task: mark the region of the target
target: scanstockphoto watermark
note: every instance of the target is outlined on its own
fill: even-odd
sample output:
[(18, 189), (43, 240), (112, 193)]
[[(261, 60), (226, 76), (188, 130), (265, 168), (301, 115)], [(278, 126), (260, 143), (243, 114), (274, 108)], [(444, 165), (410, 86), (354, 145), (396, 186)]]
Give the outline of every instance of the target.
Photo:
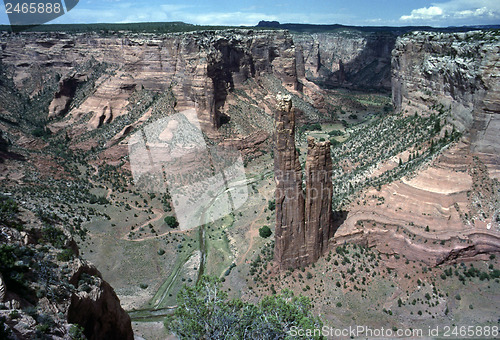
[[(305, 179), (308, 184), (304, 190), (303, 187), (302, 177), (300, 173), (301, 172), (276, 170), (275, 173), (275, 180), (277, 184), (275, 195), (276, 199), (283, 200), (293, 200), (301, 196), (305, 199), (322, 199), (328, 197), (332, 197), (333, 191), (333, 187), (331, 186), (331, 171), (322, 170), (306, 171)], [(329, 180), (330, 184), (327, 184)]]
[(5, 11), (9, 19), (10, 24), (13, 30), (17, 31), (25, 29), (25, 26), (34, 26), (43, 24), (53, 20), (63, 15), (73, 9), (78, 4), (79, 0), (4, 0)]
[(238, 150), (220, 145), (207, 145), (195, 109), (190, 109), (158, 120), (142, 128), (132, 135), (128, 143), (130, 163), (135, 186), (140, 191), (152, 193), (162, 193), (170, 195), (180, 228), (184, 230), (191, 229), (203, 224), (212, 222), (231, 213), (243, 205), (248, 197), (247, 180), (242, 155)]
[(388, 328), (384, 327), (376, 328), (363, 325), (358, 325), (345, 328), (337, 328), (326, 326), (315, 329), (304, 329), (293, 325), (287, 334), (293, 338), (296, 337), (300, 338), (305, 337), (325, 337), (330, 339), (345, 338), (380, 338), (384, 339), (395, 338), (433, 338), (437, 337), (448, 338), (498, 338), (499, 334), (499, 326), (493, 326), (482, 325), (474, 326), (470, 325), (452, 326), (434, 326), (423, 329), (421, 328), (408, 328), (404, 329)]
[(322, 336), (328, 338), (357, 338), (361, 337), (374, 338), (382, 338), (415, 337), (415, 338), (428, 336), (423, 329), (396, 329), (380, 327), (381, 328), (373, 328), (362, 325), (352, 326), (345, 328), (335, 328), (327, 326), (323, 326), (322, 328), (312, 329), (305, 329), (293, 326), (288, 333), (291, 337), (318, 337)]

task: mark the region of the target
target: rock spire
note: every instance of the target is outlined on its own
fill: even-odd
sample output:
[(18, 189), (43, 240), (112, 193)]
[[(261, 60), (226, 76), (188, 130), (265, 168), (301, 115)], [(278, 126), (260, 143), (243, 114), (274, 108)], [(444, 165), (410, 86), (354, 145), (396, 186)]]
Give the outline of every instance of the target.
[(298, 151), (295, 145), (295, 112), (292, 105), (291, 96), (279, 93), (277, 97), (278, 104), (275, 114), (275, 149), (274, 153), (276, 190), (275, 194), (276, 204), (275, 259), (281, 269), (296, 268), (309, 265), (317, 260), (328, 248), (328, 239), (333, 236), (332, 217), (332, 163), (330, 153), (330, 141), (316, 143), (313, 137), (308, 137), (308, 154), (306, 162), (306, 188), (304, 193), (302, 185), (302, 171)]

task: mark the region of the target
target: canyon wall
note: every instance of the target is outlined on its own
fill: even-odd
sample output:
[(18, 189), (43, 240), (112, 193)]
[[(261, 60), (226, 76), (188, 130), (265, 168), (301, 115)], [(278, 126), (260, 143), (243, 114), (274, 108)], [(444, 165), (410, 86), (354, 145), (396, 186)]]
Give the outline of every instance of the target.
[(332, 164), (329, 141), (317, 143), (311, 136), (308, 140), (308, 147), (305, 176), (306, 185), (305, 194), (302, 185), (302, 170), (295, 144), (295, 115), (290, 96), (284, 96), (278, 94), (278, 107), (275, 113), (275, 171), (276, 189), (275, 194), (276, 204), (275, 259), (280, 269), (303, 267), (315, 262), (328, 249), (328, 241), (333, 235), (332, 194), (333, 190), (331, 178), (332, 174)]
[[(499, 209), (500, 147), (497, 139), (500, 134), (500, 35), (494, 31), (472, 31), (464, 33), (413, 32), (399, 37), (392, 53), (392, 96), (395, 112), (392, 116), (398, 119), (435, 119), (434, 123), (426, 125), (416, 124), (419, 130), (398, 126), (393, 133), (403, 132), (399, 139), (409, 138), (420, 130), (434, 131), (434, 136), (412, 146), (398, 155), (378, 164), (378, 169), (403, 167), (410, 162), (409, 151), (420, 155), (437, 144), (440, 149), (413, 171), (378, 187), (368, 187), (343, 209), (349, 212), (343, 224), (335, 234), (333, 245), (340, 245), (346, 242), (360, 242), (390, 256), (403, 256), (410, 260), (421, 261), (431, 266), (474, 259), (487, 259), (490, 253), (499, 251), (498, 239), (500, 228), (498, 215)], [(443, 143), (455, 130), (456, 137), (449, 144)]]
[[(218, 128), (225, 118), (221, 109), (224, 105), (228, 92), (242, 85), (246, 80), (266, 74), (274, 74), (287, 89), (294, 90), (297, 85), (294, 47), (291, 36), (285, 31), (224, 30), (173, 34), (137, 34), (122, 32), (105, 35), (95, 33), (75, 34), (53, 33), (26, 33), (14, 34), (2, 33), (0, 59), (17, 87), (32, 95), (41, 92), (56, 73), (62, 78), (48, 114), (52, 117), (64, 115), (68, 112), (76, 118), (89, 113), (93, 114), (88, 127), (94, 129), (127, 113), (128, 100), (137, 88), (156, 91), (173, 90), (179, 109), (196, 106), (200, 120), (206, 128)], [(77, 105), (72, 105), (74, 89), (90, 75), (94, 76), (95, 88)], [(99, 64), (104, 70), (99, 75)]]
[(391, 53), (397, 37), (396, 33), (386, 32), (370, 33), (350, 30), (333, 33), (293, 33), (293, 40), (296, 47), (297, 75), (324, 87), (341, 87), (362, 90), (380, 90), (389, 91), (391, 87)]
[(492, 176), (500, 177), (500, 166), (498, 158), (500, 151), (498, 140), (500, 133), (500, 69), (500, 37), (496, 31), (472, 31), (465, 33), (451, 33), (417, 32), (400, 37), (392, 53), (392, 89), (393, 103), (397, 111), (403, 111), (425, 113), (431, 106), (440, 105), (451, 111), (450, 123), (471, 138), (471, 150), (486, 163)]

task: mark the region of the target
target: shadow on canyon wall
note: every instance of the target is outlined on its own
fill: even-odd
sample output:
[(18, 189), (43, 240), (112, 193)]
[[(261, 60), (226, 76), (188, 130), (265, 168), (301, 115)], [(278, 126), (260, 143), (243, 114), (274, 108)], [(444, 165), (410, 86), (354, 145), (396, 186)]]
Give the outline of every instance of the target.
[(308, 79), (325, 89), (344, 88), (354, 90), (372, 90), (388, 92), (391, 91), (391, 52), (395, 45), (397, 35), (390, 33), (377, 33), (366, 36), (367, 41), (362, 51), (350, 62), (344, 63), (341, 56), (336, 58), (339, 65), (337, 71), (333, 72), (326, 67), (319, 61), (319, 77)]

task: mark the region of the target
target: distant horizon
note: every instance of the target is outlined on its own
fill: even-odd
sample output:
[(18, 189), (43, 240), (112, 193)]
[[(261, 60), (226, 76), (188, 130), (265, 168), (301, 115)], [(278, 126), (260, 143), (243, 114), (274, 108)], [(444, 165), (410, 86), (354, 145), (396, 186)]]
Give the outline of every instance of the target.
[[(450, 0), (446, 1), (416, 0), (410, 2), (394, 0), (360, 0), (347, 2), (339, 0), (324, 1), (320, 0), (310, 0), (307, 4), (308, 11), (304, 11), (304, 3), (298, 0), (278, 1), (271, 2), (263, 0), (237, 1), (233, 0), (173, 0), (169, 1), (157, 0), (140, 0), (132, 2), (131, 0), (81, 0), (72, 10), (47, 24), (115, 24), (181, 22), (204, 26), (256, 26), (259, 21), (277, 21), (283, 24), (337, 25), (350, 26), (393, 27), (426, 26), (437, 28), (454, 27), (500, 25), (500, 0)], [(10, 25), (5, 8), (0, 13), (0, 25)]]
[[(152, 24), (150, 25), (159, 24), (173, 24), (177, 23), (197, 27), (220, 27), (248, 29), (255, 28), (260, 28), (264, 29), (268, 28), (273, 29), (283, 29), (279, 27), (269, 26), (259, 26), (261, 21), (254, 25), (227, 25), (205, 24), (197, 24), (180, 21), (160, 21), (154, 22), (144, 21), (142, 22), (103, 22), (81, 23), (78, 22), (74, 23), (61, 23), (51, 22), (41, 25), (33, 25), (34, 27), (39, 26), (64, 26), (81, 25), (85, 26), (100, 25), (129, 25)], [(384, 25), (349, 25), (336, 23), (319, 24), (315, 23), (277, 22), (281, 26), (294, 25), (308, 27), (306, 26), (321, 27), (337, 26), (351, 28), (392, 28), (396, 29), (401, 28), (401, 29), (408, 28), (430, 28), (438, 30), (442, 29), (465, 28), (484, 28), (500, 29), (500, 24), (473, 25), (449, 26), (416, 25), (402, 25), (398, 26)], [(7, 27), (12, 26), (9, 24), (0, 23), (0, 27)], [(268, 23), (273, 21), (264, 21)]]

